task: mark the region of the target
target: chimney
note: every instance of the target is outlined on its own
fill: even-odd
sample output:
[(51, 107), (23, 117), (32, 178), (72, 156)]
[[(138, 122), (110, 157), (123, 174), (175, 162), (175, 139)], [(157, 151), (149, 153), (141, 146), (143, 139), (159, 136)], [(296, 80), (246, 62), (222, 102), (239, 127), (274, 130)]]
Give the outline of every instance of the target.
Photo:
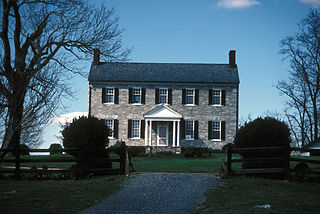
[(231, 68), (236, 68), (237, 67), (236, 62), (235, 56), (236, 57), (235, 55), (236, 51), (234, 50), (230, 50), (229, 53), (229, 64)]
[(100, 50), (97, 48), (95, 48), (94, 51), (93, 61), (93, 65), (99, 65), (100, 61)]

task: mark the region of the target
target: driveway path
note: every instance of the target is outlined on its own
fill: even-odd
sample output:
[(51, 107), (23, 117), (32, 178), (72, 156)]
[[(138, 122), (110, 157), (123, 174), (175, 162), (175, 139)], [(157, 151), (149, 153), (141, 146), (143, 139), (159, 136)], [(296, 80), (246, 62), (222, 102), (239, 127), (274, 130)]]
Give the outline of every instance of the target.
[(216, 178), (207, 175), (201, 174), (154, 173), (147, 173), (145, 174), (136, 175), (126, 181), (122, 190), (110, 196), (99, 204), (78, 213), (81, 214), (93, 214), (97, 213), (118, 214), (170, 214), (181, 213), (186, 214), (193, 213), (200, 207), (201, 203), (205, 201), (204, 193), (208, 188), (217, 184)]

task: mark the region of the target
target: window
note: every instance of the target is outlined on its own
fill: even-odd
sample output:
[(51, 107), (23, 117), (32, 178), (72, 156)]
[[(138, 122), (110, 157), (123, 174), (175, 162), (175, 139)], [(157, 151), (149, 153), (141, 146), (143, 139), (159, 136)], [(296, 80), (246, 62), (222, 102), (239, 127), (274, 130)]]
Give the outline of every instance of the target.
[(212, 124), (212, 139), (215, 140), (221, 140), (221, 122), (219, 121), (213, 121)]
[(132, 103), (135, 103), (140, 104), (141, 102), (141, 89), (139, 88), (133, 88), (132, 101)]
[(105, 103), (114, 103), (114, 88), (106, 88), (105, 91)]
[(131, 137), (134, 138), (140, 138), (140, 120), (132, 120), (132, 130)]
[(168, 102), (168, 90), (166, 89), (159, 89), (159, 104), (167, 104)]
[(193, 105), (195, 104), (194, 99), (195, 101), (195, 90), (193, 89), (186, 89), (186, 104), (189, 105)]
[(215, 105), (221, 105), (221, 90), (213, 90), (212, 93), (212, 104)]
[(112, 119), (105, 119), (105, 124), (106, 126), (109, 130), (108, 137), (110, 138), (114, 138), (114, 120)]
[(185, 123), (185, 139), (194, 139), (194, 121), (190, 120), (186, 120)]

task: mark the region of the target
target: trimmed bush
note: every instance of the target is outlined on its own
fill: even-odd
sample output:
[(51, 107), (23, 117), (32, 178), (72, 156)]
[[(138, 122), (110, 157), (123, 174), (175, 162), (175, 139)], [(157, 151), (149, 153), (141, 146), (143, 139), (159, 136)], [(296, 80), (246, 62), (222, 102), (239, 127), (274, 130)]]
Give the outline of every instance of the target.
[(56, 143), (55, 144), (51, 144), (49, 148), (51, 156), (53, 154), (62, 154), (62, 152), (58, 151), (55, 150), (63, 149), (61, 145)]
[[(144, 156), (145, 154), (145, 146), (127, 146), (128, 152), (130, 157)], [(113, 152), (120, 156), (121, 152), (121, 147), (120, 149), (121, 142), (119, 141), (118, 140), (115, 144), (110, 147)]]
[(289, 147), (291, 142), (290, 137), (290, 132), (288, 127), (285, 123), (280, 121), (273, 118), (268, 117), (266, 118), (258, 118), (251, 122), (247, 123), (242, 127), (238, 131), (235, 138), (235, 146), (238, 148), (243, 148), (264, 147), (273, 147), (284, 146)]
[[(272, 147), (290, 147), (290, 132), (288, 127), (285, 123), (275, 119), (267, 117), (268, 118), (258, 118), (251, 122), (247, 123), (242, 127), (240, 129), (236, 135), (235, 140), (235, 147), (240, 148)], [(271, 161), (257, 162), (243, 162), (242, 167), (246, 169), (261, 168), (283, 168), (285, 164), (283, 160), (272, 160), (272, 158), (286, 157), (285, 151), (276, 151), (272, 152), (263, 150), (258, 152), (246, 154), (242, 154), (243, 158), (271, 158)], [(283, 177), (283, 175), (276, 175), (272, 176), (270, 177)], [(267, 177), (263, 174), (262, 176)]]
[(92, 168), (108, 168), (112, 167), (111, 164), (106, 161), (94, 159), (92, 158), (107, 158), (108, 154), (105, 149), (108, 145), (109, 142), (108, 137), (108, 130), (105, 125), (104, 120), (93, 117), (84, 117), (84, 116), (77, 119), (74, 119), (73, 122), (67, 125), (62, 132), (63, 140), (63, 145), (65, 149), (72, 148), (78, 148), (82, 150), (79, 152), (67, 152), (72, 155), (79, 160), (77, 163), (79, 167), (85, 170), (84, 174)]

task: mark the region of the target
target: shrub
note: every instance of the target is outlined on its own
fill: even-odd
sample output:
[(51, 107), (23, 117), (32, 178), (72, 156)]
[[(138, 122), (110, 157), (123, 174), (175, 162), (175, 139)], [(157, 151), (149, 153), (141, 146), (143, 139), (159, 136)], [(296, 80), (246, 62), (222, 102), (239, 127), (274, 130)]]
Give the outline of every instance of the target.
[(49, 148), (51, 156), (53, 154), (61, 154), (63, 153), (59, 151), (55, 151), (58, 150), (63, 149), (61, 145), (56, 143), (55, 144), (51, 144)]
[(20, 155), (30, 155), (29, 151), (30, 153), (30, 148), (25, 144), (20, 144), (19, 148), (20, 146)]
[(205, 156), (209, 156), (213, 153), (215, 153), (218, 151), (207, 147), (182, 147), (181, 152), (182, 153), (184, 157), (189, 158), (200, 158)]
[(289, 147), (291, 141), (290, 138), (290, 132), (288, 127), (285, 123), (275, 119), (267, 117), (268, 118), (258, 118), (251, 122), (247, 123), (242, 127), (238, 131), (235, 138), (235, 146), (238, 148), (263, 147), (270, 147), (285, 146)]
[(147, 149), (143, 146), (129, 146), (128, 148), (128, 152), (131, 157), (134, 157), (141, 156), (145, 155), (145, 149)]
[(104, 168), (111, 167), (111, 164), (107, 163), (107, 161), (103, 161), (99, 160), (93, 161), (93, 158), (107, 158), (108, 155), (105, 149), (108, 145), (108, 130), (104, 124), (104, 120), (93, 117), (84, 117), (84, 116), (77, 119), (74, 119), (73, 122), (67, 125), (62, 132), (63, 140), (63, 144), (64, 148), (78, 148), (82, 150), (81, 152), (67, 152), (80, 160), (76, 163), (85, 170), (85, 172), (91, 168)]
[[(280, 121), (273, 118), (258, 118), (253, 121), (248, 123), (247, 123), (242, 127), (240, 129), (236, 135), (235, 140), (235, 147), (240, 148), (270, 147), (277, 147), (281, 146), (290, 147), (290, 133), (289, 129), (285, 123)], [(258, 152), (253, 153), (249, 153), (242, 154), (243, 158), (271, 158), (271, 161), (257, 162), (244, 162), (242, 167), (247, 169), (250, 168), (283, 168), (285, 164), (283, 160), (272, 160), (272, 158), (281, 157), (285, 157), (287, 154), (283, 151), (278, 151), (272, 152), (263, 150)], [(275, 175), (270, 177), (283, 177), (283, 175), (274, 174)], [(265, 177), (267, 175), (261, 174)]]

